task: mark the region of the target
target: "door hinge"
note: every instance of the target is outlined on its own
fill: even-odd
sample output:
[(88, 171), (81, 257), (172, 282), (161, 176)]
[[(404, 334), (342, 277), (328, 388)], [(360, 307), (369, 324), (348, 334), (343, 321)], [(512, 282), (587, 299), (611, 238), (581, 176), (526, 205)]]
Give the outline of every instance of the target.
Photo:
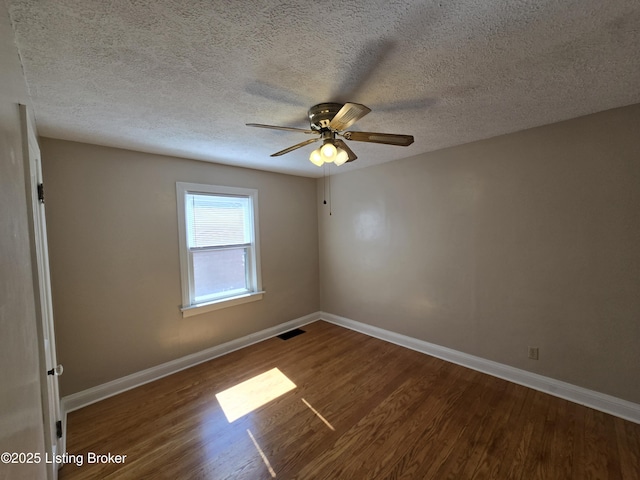
[(56, 432), (57, 438), (62, 438), (63, 433), (62, 428), (62, 421), (60, 420), (59, 419), (56, 423)]
[(40, 203), (44, 204), (45, 200), (44, 199), (44, 187), (43, 183), (41, 183), (37, 185), (38, 200), (39, 198)]

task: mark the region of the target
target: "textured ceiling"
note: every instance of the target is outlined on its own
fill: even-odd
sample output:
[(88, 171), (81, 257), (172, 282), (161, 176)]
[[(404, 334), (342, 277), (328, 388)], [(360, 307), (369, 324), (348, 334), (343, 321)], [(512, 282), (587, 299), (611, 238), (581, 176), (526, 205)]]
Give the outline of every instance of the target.
[(325, 101), (350, 101), (368, 105), (373, 111), (350, 129), (410, 134), (417, 140), (409, 148), (349, 142), (359, 159), (338, 169), (350, 170), (634, 103), (640, 103), (640, 2), (636, 0), (444, 0), (384, 1), (166, 0), (109, 1), (104, 0), (7, 0), (41, 135), (308, 176), (322, 176), (322, 170), (307, 161), (312, 145), (274, 159), (268, 155), (308, 138), (298, 133), (244, 127), (251, 122), (308, 128), (306, 113), (310, 106)]

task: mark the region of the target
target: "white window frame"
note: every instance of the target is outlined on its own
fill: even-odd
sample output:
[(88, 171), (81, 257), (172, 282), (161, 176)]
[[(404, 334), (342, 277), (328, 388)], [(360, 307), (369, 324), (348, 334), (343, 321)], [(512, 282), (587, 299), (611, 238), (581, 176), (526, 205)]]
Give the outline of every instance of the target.
[[(182, 303), (181, 310), (184, 318), (253, 301), (261, 300), (265, 292), (262, 289), (260, 261), (258, 210), (258, 193), (257, 189), (180, 182), (176, 182), (177, 207), (182, 295)], [(247, 261), (248, 267), (247, 280), (249, 291), (240, 294), (200, 303), (194, 301), (193, 265), (188, 245), (186, 205), (186, 194), (195, 194), (233, 196), (240, 196), (250, 199), (250, 212), (252, 228), (251, 245), (248, 249)]]

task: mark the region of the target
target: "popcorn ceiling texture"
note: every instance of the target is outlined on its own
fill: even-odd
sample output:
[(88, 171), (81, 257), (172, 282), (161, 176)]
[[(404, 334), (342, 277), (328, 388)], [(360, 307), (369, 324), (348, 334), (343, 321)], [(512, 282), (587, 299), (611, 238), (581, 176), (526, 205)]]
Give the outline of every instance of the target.
[(351, 129), (415, 135), (416, 142), (408, 148), (348, 142), (360, 159), (340, 169), (360, 168), (451, 146), (640, 102), (640, 2), (636, 0), (577, 0), (331, 1), (313, 2), (261, 0), (225, 1), (146, 0), (132, 1), (82, 0), (7, 0), (40, 134), (45, 136), (308, 176), (321, 176), (323, 171), (307, 161), (312, 145), (275, 159), (268, 155), (309, 138), (299, 133), (247, 128), (247, 121), (307, 128), (306, 111), (317, 102), (351, 101), (365, 104), (374, 110)]

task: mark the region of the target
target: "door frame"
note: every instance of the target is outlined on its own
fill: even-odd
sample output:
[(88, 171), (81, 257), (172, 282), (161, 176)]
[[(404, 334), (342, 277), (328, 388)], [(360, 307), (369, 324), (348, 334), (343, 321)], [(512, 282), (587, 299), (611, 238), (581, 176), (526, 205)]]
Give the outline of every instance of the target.
[(51, 290), (46, 222), (44, 202), (40, 201), (38, 187), (43, 184), (40, 153), (34, 122), (29, 109), (24, 105), (20, 105), (24, 168), (32, 270), (38, 341), (41, 395), (43, 416), (45, 455), (48, 455), (46, 466), (48, 479), (57, 480), (60, 464), (56, 461), (65, 451), (65, 435), (66, 425), (62, 424), (62, 436), (58, 436), (57, 422), (62, 422), (59, 389), (58, 375), (47, 373), (57, 367), (55, 334)]

